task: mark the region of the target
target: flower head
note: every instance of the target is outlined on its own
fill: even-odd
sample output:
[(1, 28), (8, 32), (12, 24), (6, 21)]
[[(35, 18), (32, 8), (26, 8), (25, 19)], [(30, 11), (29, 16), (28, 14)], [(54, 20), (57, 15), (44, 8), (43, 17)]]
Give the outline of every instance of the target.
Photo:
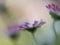
[(60, 8), (54, 4), (48, 4), (46, 7), (51, 11), (55, 13), (60, 12)]
[(31, 32), (35, 32), (37, 28), (41, 26), (41, 25), (45, 23), (43, 20), (38, 20), (40, 21), (36, 20), (32, 23), (34, 24), (30, 24), (29, 22), (26, 22), (24, 25), (25, 29)]
[(19, 30), (18, 26), (16, 25), (10, 25), (12, 26), (8, 26), (8, 30), (7, 30), (10, 34), (14, 33)]
[(49, 4), (45, 7), (48, 8), (52, 17), (56, 19), (60, 19), (60, 8), (54, 4)]
[(19, 26), (20, 25), (10, 25), (9, 27), (8, 25), (7, 31), (7, 35), (12, 39), (16, 39), (17, 38), (19, 34), (19, 30), (21, 30)]

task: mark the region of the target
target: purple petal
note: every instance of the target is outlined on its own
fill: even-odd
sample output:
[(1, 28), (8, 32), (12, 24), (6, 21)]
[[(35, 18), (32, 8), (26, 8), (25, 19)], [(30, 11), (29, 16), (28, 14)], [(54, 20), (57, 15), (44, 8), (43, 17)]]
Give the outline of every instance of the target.
[(39, 26), (43, 25), (44, 23), (45, 25), (45, 21), (41, 19), (39, 23)]
[(33, 24), (33, 26), (37, 26), (38, 25), (38, 21), (35, 20)]
[(40, 26), (46, 22), (44, 21), (42, 19), (38, 21), (34, 21), (33, 27), (34, 26), (35, 27)]
[(24, 27), (28, 28), (30, 24), (31, 23), (25, 22)]
[(52, 4), (52, 9), (55, 11), (57, 11), (58, 8), (59, 7), (54, 4)]
[(52, 10), (56, 11), (55, 7), (54, 9), (53, 7)]
[(25, 22), (25, 24), (31, 24), (29, 22)]
[(51, 8), (51, 5), (49, 3), (48, 6), (45, 7), (49, 9)]
[(56, 5), (52, 3), (51, 6), (51, 8), (55, 8), (56, 6)]
[(19, 25), (19, 28), (24, 28), (24, 25)]
[(19, 29), (18, 25), (10, 25), (12, 26), (8, 26), (7, 31), (9, 34), (15, 33), (15, 32), (19, 31)]
[(25, 27), (29, 27), (29, 25), (25, 24), (24, 25)]
[(60, 8), (57, 8), (57, 11), (60, 12)]

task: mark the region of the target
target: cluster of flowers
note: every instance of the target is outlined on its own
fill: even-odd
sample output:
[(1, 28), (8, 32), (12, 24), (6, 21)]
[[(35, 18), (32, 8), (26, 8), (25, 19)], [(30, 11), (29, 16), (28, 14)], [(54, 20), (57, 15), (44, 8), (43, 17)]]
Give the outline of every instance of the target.
[[(40, 21), (35, 20), (33, 23), (33, 24), (28, 23), (30, 22), (25, 22), (24, 24), (18, 25), (12, 25), (8, 27), (8, 31), (7, 29), (9, 35), (15, 34), (21, 30), (28, 30), (28, 31), (33, 33), (34, 32), (35, 32), (37, 28), (41, 26), (41, 25), (45, 23), (43, 20), (38, 20)], [(45, 7), (48, 8), (51, 15), (54, 19), (60, 19), (60, 8), (54, 4), (49, 4)]]
[[(18, 37), (19, 33), (19, 31), (24, 30), (26, 30), (32, 33), (34, 33), (37, 29), (38, 28), (42, 26), (45, 22), (45, 20), (44, 22), (41, 18), (41, 20), (37, 21), (39, 20), (35, 20), (32, 24), (28, 22), (23, 23), (25, 24), (18, 25), (20, 24), (8, 26), (7, 31), (8, 37), (9, 35), (12, 39), (16, 39)], [(49, 4), (45, 7), (49, 9), (49, 12), (52, 18), (58, 20), (60, 20), (60, 8), (54, 4)]]

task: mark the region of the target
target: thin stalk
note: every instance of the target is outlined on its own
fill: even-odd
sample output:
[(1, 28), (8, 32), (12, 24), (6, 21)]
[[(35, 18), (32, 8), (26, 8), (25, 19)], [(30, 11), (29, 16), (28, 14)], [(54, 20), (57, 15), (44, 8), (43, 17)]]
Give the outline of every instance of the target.
[(55, 28), (55, 24), (56, 20), (54, 20), (53, 23), (53, 30), (56, 37), (58, 39), (57, 33)]
[(37, 45), (39, 45), (34, 35), (34, 33), (32, 33), (32, 35), (34, 39), (34, 41), (35, 41)]
[(17, 40), (18, 42), (18, 38), (12, 38), (11, 40), (13, 44), (14, 45), (18, 45)]
[(13, 39), (12, 41), (13, 45), (18, 45), (17, 40), (18, 42), (17, 38), (16, 40)]
[(55, 27), (56, 20), (54, 20), (53, 23), (53, 29), (56, 39), (56, 40), (58, 44), (59, 45), (60, 44), (59, 41), (57, 33)]
[(14, 45), (18, 45), (17, 42), (17, 40), (14, 40), (13, 43)]

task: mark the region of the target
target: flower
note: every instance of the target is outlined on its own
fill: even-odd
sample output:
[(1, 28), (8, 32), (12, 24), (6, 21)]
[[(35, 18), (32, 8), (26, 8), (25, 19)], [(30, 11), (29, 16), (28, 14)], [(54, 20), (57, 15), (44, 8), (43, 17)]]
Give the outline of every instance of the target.
[(16, 40), (19, 34), (19, 30), (20, 30), (22, 29), (18, 26), (20, 25), (14, 25), (16, 24), (12, 25), (9, 25), (7, 29), (7, 34), (10, 38), (15, 40), (15, 38)]
[(60, 8), (54, 4), (52, 3), (53, 4), (49, 4), (45, 7), (48, 8), (51, 16), (56, 19), (60, 19)]
[(36, 20), (32, 23), (34, 24), (30, 24), (29, 22), (25, 22), (24, 27), (24, 29), (28, 30), (30, 32), (35, 32), (37, 28), (44, 24), (45, 22), (42, 20), (38, 20), (40, 21)]
[(7, 30), (9, 34), (15, 33), (15, 32), (19, 30), (18, 26), (16, 25), (10, 25), (12, 26), (8, 26), (8, 30)]

